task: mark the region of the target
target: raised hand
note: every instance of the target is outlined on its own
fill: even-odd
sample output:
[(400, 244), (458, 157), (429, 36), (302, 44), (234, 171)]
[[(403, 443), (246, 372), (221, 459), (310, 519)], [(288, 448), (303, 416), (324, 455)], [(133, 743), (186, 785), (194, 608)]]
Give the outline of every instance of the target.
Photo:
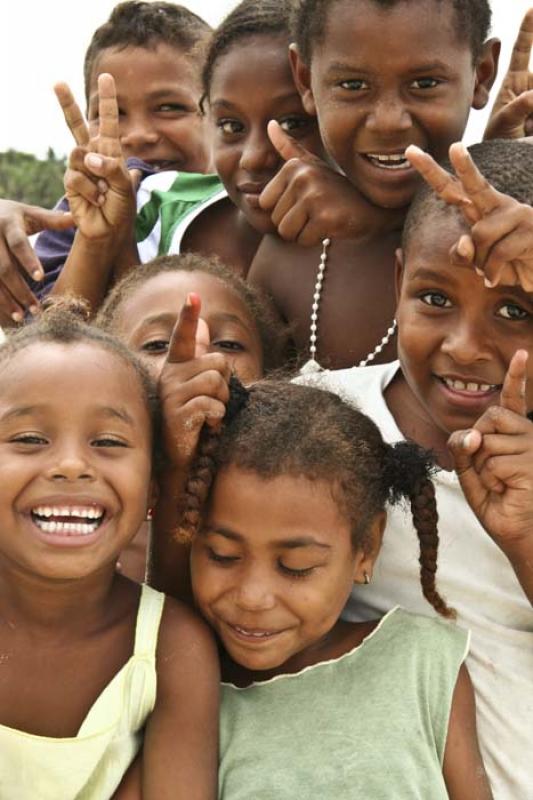
[(198, 295), (191, 293), (184, 304), (173, 331), (165, 364), (159, 379), (159, 393), (162, 406), (164, 443), (167, 460), (175, 468), (186, 470), (196, 449), (202, 424), (217, 425), (223, 417), (229, 396), (228, 385), (231, 369), (224, 355), (220, 353), (209, 353), (209, 331), (206, 322), (200, 319), (201, 302)]
[(72, 214), (42, 208), (8, 200), (0, 200), (0, 314), (4, 314), (16, 322), (22, 322), (25, 312), (36, 313), (39, 308), (39, 302), (22, 275), (26, 273), (36, 281), (42, 280), (44, 273), (41, 265), (27, 237), (46, 229), (53, 230), (63, 230), (73, 226)]
[(464, 217), (471, 228), (470, 233), (462, 236), (452, 249), (452, 259), (459, 264), (470, 264), (485, 279), (485, 283), (489, 288), (498, 284), (519, 285), (527, 292), (533, 292), (533, 209), (496, 190), (480, 173), (465, 147), (459, 142), (450, 147), (450, 159), (456, 175), (450, 174), (436, 163), (431, 156), (415, 146), (407, 147), (406, 156), (424, 179), (444, 201), (461, 209)]
[(269, 212), (281, 238), (306, 246), (318, 245), (325, 237), (355, 238), (369, 234), (373, 229), (381, 229), (389, 220), (394, 223), (400, 218), (397, 212), (389, 212), (384, 216), (383, 209), (377, 209), (365, 200), (346, 177), (332, 169), (327, 163), (310, 152), (284, 132), (278, 122), (271, 120), (268, 125), (268, 132), (271, 142), (286, 163), (264, 189), (259, 200), (261, 207)]
[(471, 430), (454, 432), (448, 442), (465, 497), (484, 528), (504, 552), (515, 549), (520, 543), (533, 548), (533, 423), (526, 417), (526, 370), (528, 355), (526, 350), (518, 350), (511, 361), (503, 384), (499, 405), (493, 406), (486, 411)]
[(131, 228), (135, 217), (135, 186), (125, 164), (120, 143), (118, 110), (114, 80), (110, 74), (101, 74), (98, 79), (99, 114), (96, 132), (92, 135), (68, 86), (62, 83), (55, 86), (55, 92), (62, 109), (67, 124), (73, 135), (76, 145), (71, 154), (65, 178), (65, 189), (74, 220), (81, 234), (88, 239), (95, 240), (109, 238), (113, 232)]
[(529, 69), (530, 58), (533, 41), (533, 8), (530, 8), (523, 19), (512, 53), (509, 69), (505, 77), (492, 109), (484, 134), (484, 139), (507, 138), (520, 138), (533, 135), (533, 74)]

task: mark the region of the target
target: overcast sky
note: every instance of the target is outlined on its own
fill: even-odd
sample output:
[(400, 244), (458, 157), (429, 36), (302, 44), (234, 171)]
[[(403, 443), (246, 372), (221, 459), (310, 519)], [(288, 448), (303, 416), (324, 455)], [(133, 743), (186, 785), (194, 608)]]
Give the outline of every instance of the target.
[[(70, 84), (81, 102), (82, 96), (82, 65), (84, 53), (94, 29), (106, 19), (115, 4), (115, 0), (91, 0), (84, 2), (77, 0), (0, 0), (0, 30), (3, 36), (0, 51), (0, 152), (12, 148), (44, 156), (49, 145), (59, 154), (68, 153), (72, 144), (51, 88), (56, 81), (63, 80)], [(504, 44), (500, 73), (507, 67), (510, 49), (523, 14), (532, 4), (531, 0), (492, 0), (494, 14), (493, 33), (501, 38)], [(236, 0), (182, 0), (183, 4), (203, 17), (212, 24), (217, 24), (227, 11), (236, 5)], [(485, 113), (473, 112), (467, 136), (468, 141), (479, 140), (484, 124)]]

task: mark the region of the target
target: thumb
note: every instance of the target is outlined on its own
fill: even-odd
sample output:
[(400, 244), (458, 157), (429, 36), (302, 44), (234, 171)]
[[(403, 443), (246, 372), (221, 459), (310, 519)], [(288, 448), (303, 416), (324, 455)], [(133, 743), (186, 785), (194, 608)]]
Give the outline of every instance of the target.
[(270, 120), (267, 127), (267, 131), (272, 144), (284, 161), (288, 161), (294, 158), (302, 160), (316, 160), (316, 157), (307, 150), (299, 143), (287, 134), (276, 120)]
[(71, 213), (66, 211), (52, 210), (45, 209), (35, 206), (25, 212), (25, 226), (27, 235), (32, 235), (43, 230), (63, 230), (74, 226), (74, 221)]
[(521, 128), (525, 128), (527, 119), (533, 112), (533, 90), (529, 90), (522, 93), (517, 97), (499, 110), (497, 120), (495, 116), (492, 127), (490, 118), (488, 128), (491, 138), (502, 138), (506, 136), (515, 137)]
[(136, 168), (133, 168), (128, 170), (132, 184), (133, 189), (136, 193), (138, 191), (140, 183), (141, 183), (142, 175), (143, 174), (141, 170)]
[(453, 458), (455, 470), (466, 498), (473, 509), (479, 507), (486, 495), (486, 490), (474, 465), (474, 456), (482, 444), (482, 435), (477, 429), (455, 431), (448, 440), (448, 446)]

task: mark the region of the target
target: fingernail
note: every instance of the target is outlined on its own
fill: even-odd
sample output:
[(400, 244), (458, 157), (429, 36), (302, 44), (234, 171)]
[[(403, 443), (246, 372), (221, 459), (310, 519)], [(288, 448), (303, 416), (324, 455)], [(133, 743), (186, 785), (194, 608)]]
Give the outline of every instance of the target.
[(35, 304), (32, 304), (29, 308), (30, 313), (34, 316), (39, 313), (39, 306)]
[(19, 323), (23, 321), (23, 316), (21, 312), (17, 311), (16, 311), (11, 314), (11, 318), (16, 322)]
[(472, 441), (472, 434), (473, 433), (469, 432), (464, 436), (462, 443), (463, 448), (465, 449), (469, 449)]
[(97, 182), (97, 186), (100, 192), (104, 193), (108, 191), (108, 185), (106, 181), (102, 179)]
[(97, 203), (98, 205), (102, 205), (104, 204), (106, 200), (105, 195), (99, 195), (97, 199)]
[(485, 278), (484, 279), (484, 283), (485, 287), (490, 289), (495, 287), (497, 285), (497, 281), (490, 281), (489, 279)]
[(475, 269), (476, 274), (480, 277), (483, 278), (485, 277), (483, 270), (476, 266)]
[(43, 271), (39, 268), (38, 268), (34, 270), (33, 269), (32, 276), (33, 279), (38, 281), (43, 279), (44, 275)]
[(96, 168), (100, 168), (103, 164), (102, 158), (97, 155), (93, 154), (88, 154), (86, 157), (86, 163), (91, 167)]

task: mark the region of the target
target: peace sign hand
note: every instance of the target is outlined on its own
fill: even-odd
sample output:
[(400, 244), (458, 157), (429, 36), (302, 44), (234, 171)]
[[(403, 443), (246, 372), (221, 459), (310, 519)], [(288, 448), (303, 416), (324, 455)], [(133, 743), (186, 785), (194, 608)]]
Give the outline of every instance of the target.
[(504, 552), (525, 541), (530, 547), (533, 543), (533, 424), (526, 416), (527, 351), (518, 350), (512, 358), (502, 388), (499, 405), (493, 406), (484, 413), (471, 430), (454, 432), (448, 442), (465, 497), (484, 528)]
[(453, 247), (451, 253), (452, 260), (459, 264), (470, 264), (485, 280), (486, 286), (492, 287), (498, 284), (519, 285), (527, 292), (533, 292), (533, 209), (496, 190), (481, 174), (464, 146), (460, 143), (454, 143), (449, 152), (455, 175), (449, 173), (437, 164), (429, 154), (414, 146), (407, 147), (406, 156), (424, 179), (444, 201), (459, 208), (471, 229), (469, 234), (463, 235)]
[(325, 237), (355, 238), (361, 237), (375, 230), (383, 230), (388, 225), (396, 225), (400, 219), (399, 211), (386, 212), (371, 205), (357, 190), (348, 179), (287, 134), (275, 119), (268, 122), (268, 132), (271, 142), (285, 163), (261, 193), (259, 201), (261, 208), (269, 212), (280, 237), (287, 241), (293, 241), (303, 246), (318, 245)]
[(201, 302), (198, 295), (191, 292), (182, 308), (171, 337), (167, 358), (159, 379), (159, 394), (162, 406), (164, 443), (167, 460), (175, 468), (186, 471), (196, 450), (201, 429), (205, 423), (211, 426), (217, 426), (225, 414), (226, 404), (229, 398), (229, 381), (231, 369), (223, 354), (208, 352), (210, 342), (208, 325), (200, 318)]
[(99, 115), (97, 132), (92, 135), (67, 84), (56, 84), (55, 92), (64, 114), (65, 119), (77, 145), (71, 153), (65, 179), (65, 188), (71, 211), (80, 233), (89, 240), (109, 239), (115, 232), (129, 230), (135, 218), (135, 187), (132, 176), (128, 172), (122, 154), (119, 136), (117, 99), (114, 81), (110, 74), (101, 74), (98, 79)]
[(533, 74), (529, 70), (529, 64), (533, 39), (533, 8), (530, 8), (523, 19), (512, 53), (510, 65), (494, 104), (484, 135), (484, 139), (507, 138), (520, 138), (533, 135)]

